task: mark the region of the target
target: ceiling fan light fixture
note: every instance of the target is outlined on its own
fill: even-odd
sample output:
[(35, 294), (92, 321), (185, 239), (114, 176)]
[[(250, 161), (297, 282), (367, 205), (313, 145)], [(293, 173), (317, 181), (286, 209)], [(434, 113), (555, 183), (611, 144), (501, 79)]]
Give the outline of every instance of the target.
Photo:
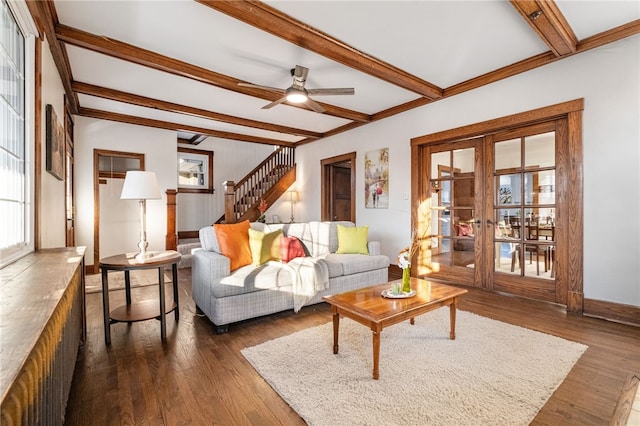
[(301, 90), (291, 87), (286, 90), (286, 98), (288, 102), (295, 103), (303, 103), (307, 101), (308, 99), (308, 94), (307, 96), (305, 89)]

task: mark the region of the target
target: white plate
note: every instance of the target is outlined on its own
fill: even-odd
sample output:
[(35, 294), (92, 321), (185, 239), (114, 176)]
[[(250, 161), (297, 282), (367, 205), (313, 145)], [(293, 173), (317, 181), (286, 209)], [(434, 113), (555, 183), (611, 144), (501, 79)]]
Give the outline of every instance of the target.
[(416, 295), (416, 291), (412, 289), (409, 293), (402, 292), (398, 295), (394, 295), (390, 289), (386, 289), (388, 290), (383, 290), (381, 293), (382, 297), (396, 299), (401, 299), (408, 298), (412, 297)]

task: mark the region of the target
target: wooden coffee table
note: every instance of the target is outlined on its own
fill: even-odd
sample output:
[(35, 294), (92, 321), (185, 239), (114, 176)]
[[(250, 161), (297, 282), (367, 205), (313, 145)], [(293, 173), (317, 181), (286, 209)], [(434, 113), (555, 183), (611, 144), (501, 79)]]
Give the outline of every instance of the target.
[(408, 319), (413, 326), (415, 317), (444, 306), (450, 306), (450, 339), (455, 339), (455, 322), (458, 297), (468, 292), (467, 290), (416, 278), (411, 278), (411, 288), (416, 291), (416, 295), (410, 298), (398, 299), (393, 299), (382, 297), (381, 292), (391, 288), (392, 283), (387, 283), (334, 295), (324, 296), (323, 299), (331, 305), (333, 317), (333, 330), (334, 338), (333, 353), (337, 355), (339, 347), (338, 342), (340, 315), (348, 317), (370, 328), (373, 333), (373, 379), (379, 379), (380, 332), (385, 328)]

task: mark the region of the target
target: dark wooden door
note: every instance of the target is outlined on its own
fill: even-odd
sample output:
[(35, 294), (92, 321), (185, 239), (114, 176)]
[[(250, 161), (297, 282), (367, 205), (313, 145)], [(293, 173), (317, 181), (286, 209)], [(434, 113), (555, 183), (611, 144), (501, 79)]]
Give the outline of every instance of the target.
[(332, 171), (333, 190), (332, 197), (332, 220), (337, 221), (351, 221), (351, 167), (347, 168), (340, 165), (330, 167)]
[(321, 160), (321, 202), (321, 220), (326, 221), (348, 221), (355, 222), (355, 165), (356, 153), (353, 152)]

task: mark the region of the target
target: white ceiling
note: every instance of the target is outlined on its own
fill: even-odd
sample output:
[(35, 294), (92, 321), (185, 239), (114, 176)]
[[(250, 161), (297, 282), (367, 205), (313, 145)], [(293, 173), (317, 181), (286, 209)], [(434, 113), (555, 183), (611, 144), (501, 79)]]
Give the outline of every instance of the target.
[[(291, 85), (290, 69), (299, 64), (310, 69), (306, 88), (355, 87), (355, 96), (317, 96), (317, 101), (368, 114), (373, 114), (419, 98), (417, 94), (324, 57), (193, 1), (64, 1), (55, 0), (54, 4), (60, 24), (129, 44), (244, 81), (266, 86), (285, 88)], [(509, 1), (268, 1), (267, 4), (359, 50), (443, 89), (550, 50)], [(269, 110), (260, 109), (271, 101), (235, 92), (118, 59), (65, 43), (73, 81), (89, 84), (224, 114), (323, 133), (350, 123), (349, 120), (281, 104)], [(640, 19), (640, 1), (576, 1), (556, 0), (557, 5), (579, 40), (624, 24)], [(305, 137), (242, 126), (79, 94), (78, 99), (81, 107), (161, 120), (209, 129), (270, 138), (294, 143)]]

